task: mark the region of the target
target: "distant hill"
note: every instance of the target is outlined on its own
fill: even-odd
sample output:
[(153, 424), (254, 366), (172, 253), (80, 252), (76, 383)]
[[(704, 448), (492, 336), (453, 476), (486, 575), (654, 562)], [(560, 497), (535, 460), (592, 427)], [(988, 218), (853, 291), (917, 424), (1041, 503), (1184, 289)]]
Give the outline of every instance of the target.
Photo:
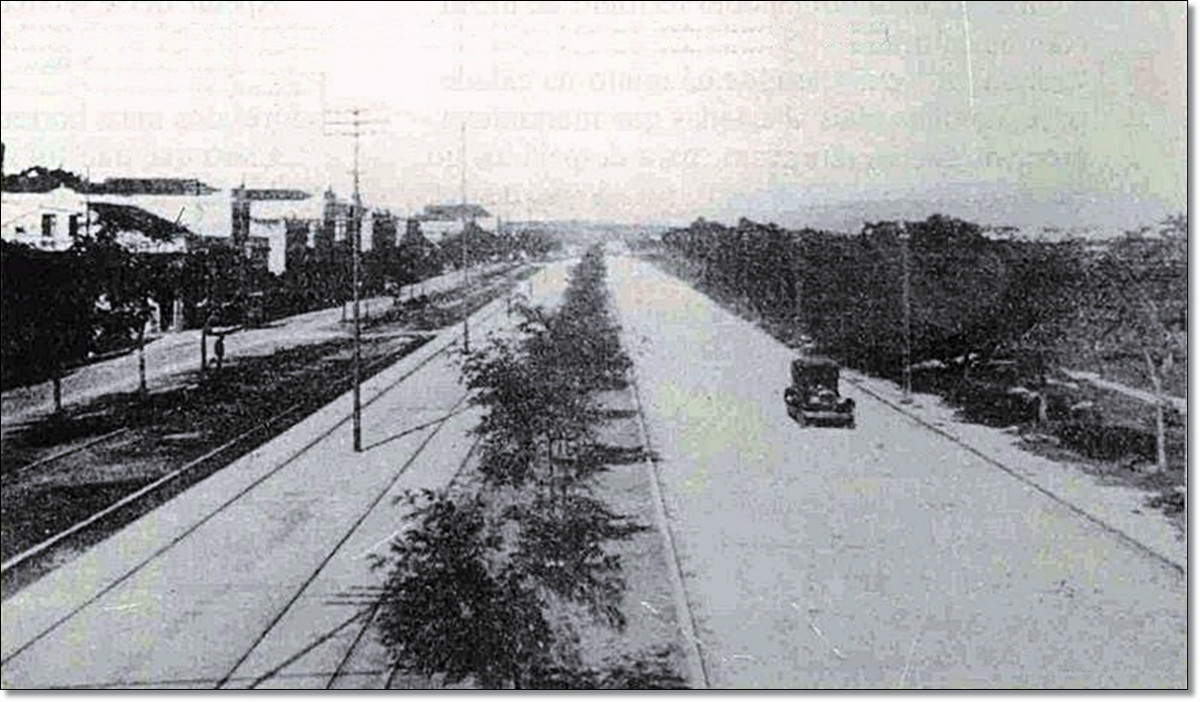
[(586, 246), (599, 242), (620, 240), (630, 237), (654, 235), (667, 231), (669, 226), (658, 224), (639, 224), (586, 220), (538, 220), (536, 221), (505, 221), (505, 228), (515, 230), (530, 230), (551, 234), (565, 243)]

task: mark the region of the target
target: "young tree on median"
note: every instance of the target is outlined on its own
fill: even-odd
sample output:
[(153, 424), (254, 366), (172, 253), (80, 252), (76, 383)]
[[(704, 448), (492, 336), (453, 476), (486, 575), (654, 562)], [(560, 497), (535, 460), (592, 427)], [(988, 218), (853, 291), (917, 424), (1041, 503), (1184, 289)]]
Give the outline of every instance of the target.
[(478, 497), (456, 501), (445, 494), (425, 493), (426, 503), (416, 511), (416, 525), (391, 547), (393, 568), (386, 585), (381, 615), (384, 642), (402, 667), (430, 677), (443, 673), (450, 684), (472, 678), (485, 689), (522, 688), (537, 680), (539, 671), (549, 663), (553, 636), (534, 592), (522, 586), (520, 571), (499, 562), (501, 535), (486, 522), (484, 503)]

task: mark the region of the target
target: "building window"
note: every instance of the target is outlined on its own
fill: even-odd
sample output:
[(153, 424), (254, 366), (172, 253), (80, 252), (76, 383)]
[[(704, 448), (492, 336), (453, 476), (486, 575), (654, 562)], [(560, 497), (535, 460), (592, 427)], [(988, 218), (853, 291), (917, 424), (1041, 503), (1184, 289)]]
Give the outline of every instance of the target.
[(79, 231), (79, 221), (80, 215), (76, 214), (70, 214), (68, 220), (68, 225), (69, 235), (72, 239), (77, 238)]
[(53, 214), (42, 214), (42, 237), (53, 238), (56, 234), (56, 216)]

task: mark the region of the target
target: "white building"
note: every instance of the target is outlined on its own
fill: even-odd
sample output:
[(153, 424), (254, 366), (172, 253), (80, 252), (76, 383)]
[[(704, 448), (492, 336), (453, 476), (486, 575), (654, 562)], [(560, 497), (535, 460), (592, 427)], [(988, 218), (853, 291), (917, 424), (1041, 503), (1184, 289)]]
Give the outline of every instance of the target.
[(89, 227), (87, 200), (84, 196), (67, 187), (60, 187), (49, 192), (40, 193), (28, 192), (3, 192), (0, 196), (0, 236), (5, 241), (21, 243), (45, 251), (63, 251), (70, 248), (74, 242), (74, 236)]
[(276, 191), (248, 190), (250, 203), (249, 238), (260, 237), (268, 240), (270, 249), (269, 254), (268, 269), (273, 273), (279, 274), (286, 270), (287, 220), (300, 220), (312, 223), (320, 221), (323, 215), (323, 203), (320, 198), (308, 196), (301, 198), (297, 196), (287, 199), (266, 197), (267, 193)]
[[(179, 224), (201, 237), (231, 240), (235, 235), (235, 220), (239, 202), (244, 206), (247, 243), (254, 249), (263, 239), (268, 243), (267, 267), (273, 274), (285, 271), (286, 219), (320, 220), (323, 214), (323, 202), (307, 193), (295, 190), (234, 188), (229, 190), (217, 190), (198, 184), (192, 193), (183, 188), (181, 192), (136, 192), (137, 188), (123, 188), (129, 192), (97, 194), (90, 197), (95, 201), (132, 205)], [(137, 182), (152, 190), (155, 183), (173, 183), (172, 179), (149, 179)]]

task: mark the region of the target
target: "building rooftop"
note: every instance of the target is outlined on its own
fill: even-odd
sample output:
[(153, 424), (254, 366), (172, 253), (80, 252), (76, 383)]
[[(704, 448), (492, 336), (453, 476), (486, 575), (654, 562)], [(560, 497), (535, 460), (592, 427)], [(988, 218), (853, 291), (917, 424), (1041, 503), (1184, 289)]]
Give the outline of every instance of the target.
[(186, 235), (190, 233), (187, 228), (138, 207), (130, 205), (102, 202), (91, 202), (88, 206), (97, 216), (97, 223), (101, 229), (111, 227), (115, 232), (130, 231), (138, 232), (153, 240), (169, 241), (180, 235)]

